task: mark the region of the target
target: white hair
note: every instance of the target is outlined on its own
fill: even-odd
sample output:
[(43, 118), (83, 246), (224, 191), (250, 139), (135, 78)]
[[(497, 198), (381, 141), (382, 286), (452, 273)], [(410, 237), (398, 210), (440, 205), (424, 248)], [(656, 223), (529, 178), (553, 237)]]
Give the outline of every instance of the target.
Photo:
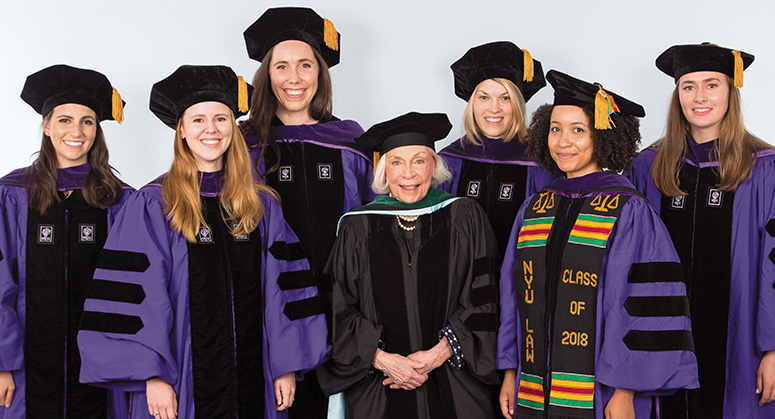
[[(373, 180), (370, 188), (377, 194), (385, 194), (389, 193), (389, 188), (386, 176), (386, 161), (384, 153), (380, 158), (376, 166)], [(435, 168), (433, 175), (432, 174), (431, 186), (436, 186), (448, 180), (453, 176), (448, 168), (446, 163), (442, 157), (433, 150), (429, 148), (430, 153), (434, 160)]]

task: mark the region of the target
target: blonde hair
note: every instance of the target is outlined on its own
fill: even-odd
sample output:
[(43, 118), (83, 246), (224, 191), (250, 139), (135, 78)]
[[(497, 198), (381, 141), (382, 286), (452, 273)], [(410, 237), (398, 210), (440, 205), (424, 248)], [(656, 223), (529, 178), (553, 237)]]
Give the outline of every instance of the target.
[[(501, 78), (493, 78), (492, 80), (500, 84), (507, 90), (512, 109), (512, 120), (503, 137), (502, 142), (508, 142), (515, 138), (521, 143), (526, 143), (527, 125), (527, 115), (524, 97), (514, 83), (507, 79)], [(482, 144), (481, 140), (483, 133), (476, 123), (474, 112), (474, 103), (480, 83), (474, 90), (470, 98), (464, 111), (463, 120), (464, 131), (466, 132), (465, 139), (474, 144), (478, 145)]]
[[(380, 158), (374, 170), (374, 177), (370, 188), (377, 194), (385, 194), (389, 193), (389, 187), (386, 175), (386, 161), (384, 153)], [(429, 148), (430, 152), (435, 164), (435, 168), (430, 185), (434, 187), (451, 179), (452, 175), (446, 163), (442, 157), (433, 150)]]
[[(235, 224), (230, 233), (234, 236), (249, 234), (255, 229), (265, 213), (259, 195), (265, 193), (277, 200), (277, 194), (273, 189), (254, 180), (250, 169), (252, 165), (246, 144), (232, 113), (231, 118), (233, 132), (230, 145), (223, 156), (223, 186), (220, 196), (220, 203), (222, 218), (228, 225)], [(162, 182), (162, 196), (170, 227), (183, 236), (189, 242), (196, 242), (196, 236), (200, 227), (207, 226), (202, 209), (197, 164), (193, 155), (181, 133), (181, 123), (179, 119), (174, 141), (174, 158), (171, 168)]]
[[(732, 78), (725, 76), (729, 89), (728, 109), (721, 122), (718, 140), (715, 145), (715, 151), (719, 161), (720, 189), (726, 191), (733, 191), (750, 176), (758, 151), (773, 147), (754, 135), (745, 128), (742, 115), (740, 90), (734, 86)], [(666, 135), (654, 144), (658, 148), (651, 174), (658, 189), (667, 196), (684, 196), (687, 194), (679, 189), (679, 175), (686, 146), (686, 137), (691, 131), (691, 127), (682, 110), (679, 94), (681, 94), (677, 83), (670, 102), (667, 119)]]

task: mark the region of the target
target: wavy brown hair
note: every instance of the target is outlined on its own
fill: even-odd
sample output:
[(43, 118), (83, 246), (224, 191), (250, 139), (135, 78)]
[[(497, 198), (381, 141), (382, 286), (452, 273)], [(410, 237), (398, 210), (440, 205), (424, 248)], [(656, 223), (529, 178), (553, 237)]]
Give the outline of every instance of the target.
[[(90, 206), (105, 209), (114, 205), (121, 200), (123, 193), (122, 183), (113, 172), (113, 168), (109, 163), (109, 155), (102, 128), (98, 122), (97, 124), (95, 139), (91, 148), (87, 154), (87, 160), (90, 164), (91, 168), (84, 181), (82, 192), (84, 199)], [(40, 150), (36, 153), (39, 155), (25, 171), (25, 183), (29, 189), (28, 193), (30, 205), (41, 215), (52, 205), (61, 201), (57, 192), (57, 175), (58, 163), (56, 151), (49, 136), (43, 133)], [(44, 117), (44, 123), (49, 122), (54, 110)]]
[[(718, 171), (720, 178), (720, 190), (733, 191), (750, 176), (756, 157), (756, 152), (773, 147), (747, 130), (744, 125), (741, 107), (741, 97), (739, 88), (734, 87), (732, 78), (725, 76), (729, 89), (728, 110), (721, 122), (719, 138), (714, 147), (719, 161)], [(685, 196), (686, 192), (679, 189), (679, 174), (683, 164), (682, 159), (685, 153), (687, 135), (691, 133), (691, 126), (683, 113), (680, 101), (680, 88), (677, 83), (671, 98), (667, 119), (666, 135), (653, 144), (658, 149), (651, 172), (655, 184), (662, 193), (668, 196)]]
[[(256, 170), (262, 179), (279, 168), (280, 152), (272, 127), (272, 121), (276, 116), (278, 102), (272, 90), (271, 81), (269, 72), (274, 48), (271, 48), (266, 54), (254, 77), (252, 84), (254, 88), (251, 99), (250, 114), (246, 124), (242, 124), (243, 134), (251, 132), (257, 136), (259, 142), (253, 147), (260, 148), (260, 153), (257, 161)], [(318, 89), (310, 104), (309, 110), (311, 119), (326, 123), (332, 119), (333, 97), (331, 80), (328, 67), (320, 53), (312, 48), (319, 67), (318, 82)], [(269, 147), (278, 157), (277, 161), (271, 168), (266, 168), (263, 173), (259, 172), (258, 163), (263, 159)]]
[[(627, 115), (615, 114), (609, 115), (614, 122), (615, 128), (604, 130), (595, 129), (590, 121), (594, 121), (594, 109), (592, 105), (580, 107), (587, 118), (587, 122), (593, 142), (593, 152), (592, 157), (599, 167), (617, 173), (629, 170), (635, 157), (638, 153), (638, 144), (641, 140), (638, 118)], [(564, 174), (552, 158), (548, 144), (548, 137), (551, 124), (551, 116), (554, 106), (546, 104), (539, 107), (532, 116), (532, 121), (528, 130), (528, 153), (534, 161), (556, 176)]]
[[(230, 145), (223, 156), (223, 177), (224, 183), (220, 197), (221, 215), (227, 225), (236, 224), (230, 231), (233, 236), (251, 233), (258, 225), (264, 213), (259, 194), (266, 194), (276, 199), (278, 194), (270, 187), (259, 183), (254, 180), (251, 170), (245, 170), (251, 167), (250, 156), (243, 136), (239, 130), (232, 113), (231, 119), (233, 131)], [(195, 242), (199, 228), (207, 225), (203, 212), (200, 194), (198, 166), (192, 153), (181, 133), (181, 123), (179, 119), (174, 142), (174, 158), (171, 168), (162, 181), (162, 196), (170, 227), (185, 237), (188, 242)]]

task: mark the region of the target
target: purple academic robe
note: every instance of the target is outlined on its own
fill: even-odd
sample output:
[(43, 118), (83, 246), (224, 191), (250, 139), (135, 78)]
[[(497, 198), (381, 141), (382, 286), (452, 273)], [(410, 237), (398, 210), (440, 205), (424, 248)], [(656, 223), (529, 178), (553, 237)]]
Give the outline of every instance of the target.
[[(0, 215), (3, 227), (0, 232), (0, 371), (12, 371), (16, 388), (10, 409), (0, 407), (0, 419), (10, 419), (63, 417), (72, 418), (125, 418), (127, 406), (122, 393), (83, 385), (78, 382), (78, 372), (81, 362), (76, 344), (77, 327), (81, 316), (85, 294), (92, 277), (99, 252), (118, 211), (134, 189), (124, 186), (122, 201), (106, 210), (90, 207), (82, 197), (81, 188), (91, 166), (86, 164), (58, 170), (57, 188), (61, 202), (56, 202), (42, 215), (28, 205), (28, 190), (24, 185), (24, 169), (18, 169), (0, 179)], [(63, 191), (74, 191), (65, 199)]]
[[(273, 127), (280, 154), (279, 168), (264, 180), (280, 194), (286, 220), (298, 237), (308, 259), (317, 285), (322, 286), (321, 292), (328, 295), (328, 281), (323, 280), (322, 272), (336, 237), (336, 227), (339, 217), (352, 209), (372, 200), (374, 196), (370, 188), (373, 172), (370, 158), (353, 148), (354, 139), (363, 134), (363, 130), (357, 122), (350, 120), (337, 120), (309, 125), (283, 125), (279, 118), (274, 118)], [(312, 373), (313, 379), (306, 380), (297, 387), (297, 401), (291, 409), (291, 418), (313, 419), (326, 417), (328, 402), (317, 387)], [(246, 137), (254, 167), (258, 162), (258, 170), (262, 173), (277, 162), (277, 157), (270, 149), (262, 160), (257, 162), (260, 152), (260, 148), (254, 148), (260, 140), (250, 131)]]
[(508, 142), (482, 137), (482, 145), (476, 145), (461, 138), (446, 147), (439, 153), (444, 159), (453, 175), (452, 179), (437, 187), (456, 196), (465, 197), (476, 200), (484, 210), (494, 230), (501, 254), (503, 254), (515, 216), (526, 197), (532, 195), (550, 182), (553, 178), (547, 171), (539, 166), (526, 155), (526, 145), (514, 140)]
[(202, 174), (200, 186), (205, 217), (209, 228), (200, 227), (196, 243), (189, 243), (175, 231), (171, 230), (163, 209), (160, 178), (138, 191), (127, 203), (110, 234), (97, 269), (78, 338), (84, 362), (80, 381), (131, 391), (130, 406), (132, 418), (149, 417), (144, 381), (158, 376), (173, 386), (179, 401), (179, 418), (287, 417), (286, 412), (276, 412), (273, 380), (290, 372), (302, 372), (314, 368), (324, 360), (328, 352), (325, 320), (306, 260), (295, 236), (284, 220), (279, 205), (273, 198), (262, 196), (264, 215), (257, 229), (249, 235), (232, 236), (221, 218), (217, 197), (221, 189), (220, 172)]
[(713, 155), (713, 142), (698, 144), (687, 137), (687, 148), (680, 177), (682, 189), (689, 193), (685, 198), (664, 197), (652, 181), (651, 170), (657, 151), (654, 147), (644, 150), (634, 163), (631, 179), (636, 188), (644, 193), (665, 222), (682, 262), (690, 289), (691, 313), (700, 373), (700, 389), (689, 396), (691, 417), (775, 419), (775, 402), (758, 408), (758, 396), (755, 392), (757, 370), (764, 351), (775, 350), (775, 249), (775, 150), (759, 151), (750, 177), (731, 192), (717, 190), (717, 160)]
[[(698, 387), (696, 359), (692, 350), (666, 350), (667, 334), (677, 332), (685, 336), (690, 332), (690, 319), (685, 316), (669, 316), (655, 312), (630, 314), (624, 305), (630, 297), (686, 297), (684, 283), (674, 278), (662, 278), (652, 275), (668, 262), (677, 265), (678, 259), (666, 229), (647, 201), (634, 191), (625, 177), (607, 172), (597, 172), (578, 178), (570, 179), (558, 178), (545, 188), (563, 199), (573, 200), (599, 195), (601, 190), (620, 190), (631, 197), (623, 206), (607, 241), (602, 263), (602, 272), (598, 284), (596, 308), (594, 410), (596, 419), (604, 419), (604, 409), (616, 388), (636, 390), (634, 401), (636, 418), (650, 418), (652, 395), (669, 393), (680, 388), (694, 388)], [(527, 210), (528, 198), (516, 218), (501, 271), (500, 292), (501, 310), (496, 369), (517, 369), (517, 389), (526, 348), (521, 347), (522, 332), (515, 281), (522, 281), (522, 274), (515, 275), (515, 262), (518, 255), (517, 240)], [(632, 330), (644, 338), (637, 342), (630, 341), (627, 336)], [(652, 274), (636, 277), (635, 271)], [(534, 281), (545, 281), (546, 278), (534, 277)], [(552, 231), (560, 226), (552, 224)], [(632, 269), (636, 263), (639, 269)]]

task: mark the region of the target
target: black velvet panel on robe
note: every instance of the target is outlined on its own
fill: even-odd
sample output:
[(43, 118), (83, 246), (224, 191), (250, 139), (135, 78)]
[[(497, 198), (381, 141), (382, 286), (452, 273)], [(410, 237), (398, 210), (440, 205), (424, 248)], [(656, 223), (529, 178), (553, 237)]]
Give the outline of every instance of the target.
[(214, 418), (251, 418), (264, 411), (263, 344), (261, 277), (261, 239), (257, 229), (247, 237), (237, 239), (229, 233), (229, 228), (222, 219), (217, 197), (202, 197), (206, 221), (211, 229), (208, 240), (200, 240), (196, 243), (189, 243), (189, 304), (191, 327), (195, 413), (197, 419)]
[(28, 213), (26, 247), (26, 323), (25, 327), (26, 417), (30, 419), (70, 418), (85, 419), (106, 418), (107, 390), (79, 384), (81, 361), (76, 339), (88, 287), (93, 276), (98, 256), (105, 242), (107, 233), (107, 211), (89, 206), (84, 200), (80, 190), (73, 190), (67, 199), (60, 191), (59, 196), (62, 202), (53, 204), (42, 216), (30, 206)]
[[(485, 211), (493, 229), (498, 245), (500, 254), (504, 254), (515, 217), (526, 196), (527, 166), (487, 163), (468, 160), (462, 160), (461, 175), (455, 196), (467, 197), (476, 200)], [(471, 182), (479, 182), (476, 191), (469, 191)]]
[(731, 232), (734, 192), (718, 191), (719, 178), (714, 168), (699, 168), (685, 164), (680, 173), (680, 188), (689, 194), (681, 199), (663, 196), (661, 204), (661, 217), (668, 229), (682, 264), (689, 298), (692, 328), (698, 364), (700, 389), (687, 391), (683, 390), (672, 396), (662, 398), (662, 419), (685, 418), (687, 410), (690, 418), (720, 419), (723, 411), (724, 387), (726, 380), (726, 352), (728, 336), (728, 319), (730, 294)]
[[(277, 142), (280, 152), (280, 168), (267, 177), (267, 183), (281, 195), (284, 217), (297, 236), (304, 249), (321, 296), (330, 295), (330, 280), (322, 280), (322, 273), (336, 236), (337, 221), (344, 212), (344, 188), (343, 169), (340, 150), (318, 146), (303, 142)], [(305, 374), (305, 379), (297, 383), (297, 397), (299, 401), (289, 411), (290, 419), (325, 419), (327, 415), (328, 398), (324, 396), (317, 382), (315, 370)], [(270, 149), (265, 156), (265, 167), (272, 167), (277, 161), (277, 157)], [(304, 317), (321, 311), (323, 307), (313, 312), (303, 312)], [(285, 313), (294, 318), (294, 313)], [(291, 309), (297, 305), (290, 305)]]
[[(378, 312), (391, 314), (379, 319), (383, 327), (383, 340), (385, 344), (385, 350), (406, 356), (421, 348), (431, 348), (438, 342), (437, 333), (445, 326), (446, 306), (448, 299), (448, 264), (434, 262), (448, 259), (450, 243), (449, 212), (440, 211), (417, 222), (419, 227), (414, 234), (408, 235), (397, 229), (395, 217), (376, 217), (372, 219), (369, 248), (371, 252), (374, 302)], [(444, 368), (438, 368), (429, 374), (428, 380), (419, 388), (413, 391), (387, 391), (387, 407), (386, 418), (403, 418), (424, 417), (420, 412), (428, 411), (430, 417), (457, 418), (449, 381)], [(413, 287), (410, 272), (399, 275), (395, 268), (413, 269), (403, 261), (415, 259), (413, 249), (417, 249), (414, 266), (420, 279)], [(416, 307), (419, 325), (409, 321), (409, 307)]]
[[(281, 195), (284, 217), (297, 236), (304, 249), (315, 277), (319, 278), (335, 240), (337, 221), (344, 211), (344, 185), (341, 150), (322, 147), (302, 142), (289, 143), (279, 142), (281, 156), (280, 169), (268, 176), (267, 183)], [(275, 153), (267, 152), (265, 166), (271, 167), (278, 161)], [(290, 175), (282, 170), (290, 166)]]

